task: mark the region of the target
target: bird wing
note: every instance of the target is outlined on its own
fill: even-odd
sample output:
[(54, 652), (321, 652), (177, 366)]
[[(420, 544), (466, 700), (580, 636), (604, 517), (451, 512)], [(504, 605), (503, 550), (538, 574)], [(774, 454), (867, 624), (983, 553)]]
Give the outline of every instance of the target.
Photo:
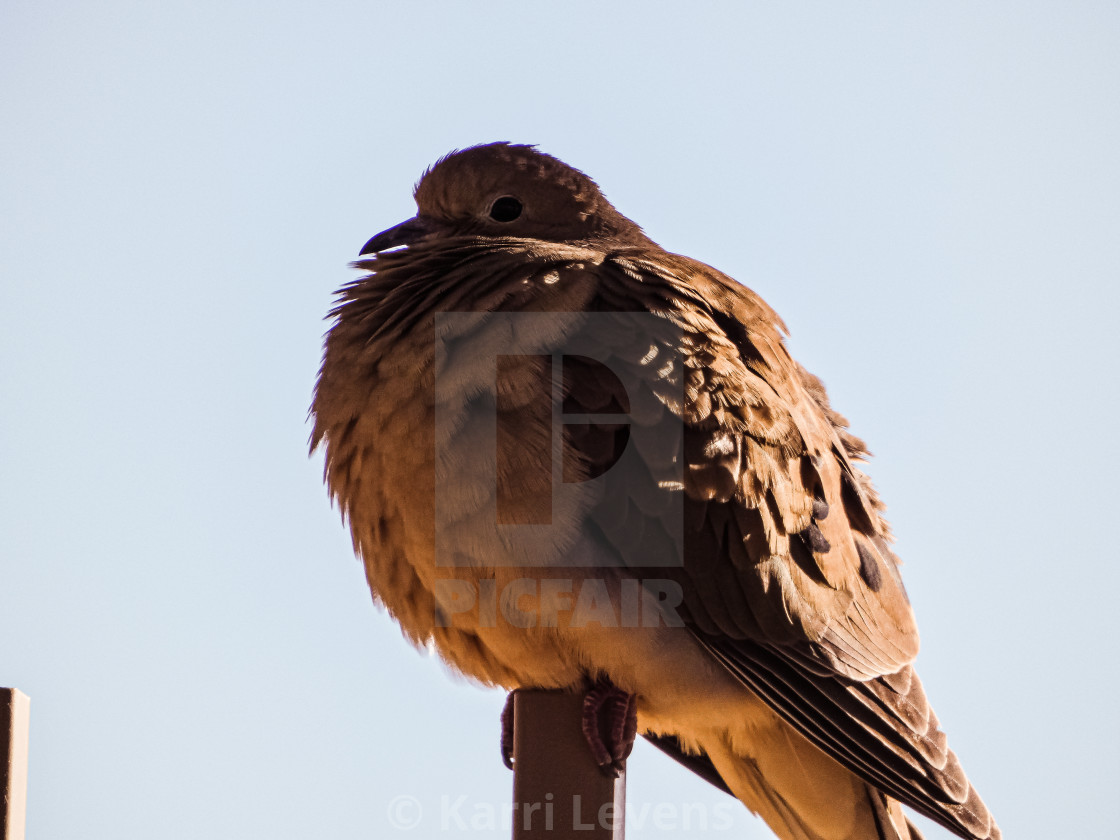
[[(676, 255), (616, 254), (597, 268), (604, 276), (597, 305), (604, 309), (634, 309), (636, 302), (678, 328), (678, 365), (666, 378), (678, 387), (682, 397), (658, 395), (682, 430), (684, 522), (681, 568), (662, 571), (680, 580), (684, 595), (682, 617), (701, 644), (725, 667), (821, 749), (868, 782), (963, 836), (987, 838), (995, 825), (946, 742), (911, 664), (918, 652), (918, 634), (876, 493), (855, 463), (868, 453), (830, 406), (822, 384), (791, 358), (782, 339), (784, 324), (752, 291), (705, 265)], [(570, 378), (568, 402), (602, 404), (611, 387), (591, 367)], [(612, 521), (634, 522), (633, 510), (620, 517), (618, 494), (610, 494), (604, 505)], [(616, 458), (618, 447), (583, 445), (588, 459)], [(620, 538), (633, 538), (633, 525)]]

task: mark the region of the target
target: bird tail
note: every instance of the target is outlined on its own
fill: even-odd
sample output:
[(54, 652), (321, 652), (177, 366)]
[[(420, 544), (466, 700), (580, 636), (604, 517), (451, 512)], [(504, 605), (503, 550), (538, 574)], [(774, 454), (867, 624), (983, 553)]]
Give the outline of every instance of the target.
[(782, 766), (776, 766), (774, 753), (757, 753), (752, 757), (742, 755), (725, 740), (703, 742), (701, 746), (727, 786), (752, 812), (761, 817), (781, 840), (923, 840), (921, 833), (906, 817), (899, 802), (881, 793), (799, 738), (789, 739)]
[(876, 820), (876, 827), (879, 832), (878, 837), (882, 840), (924, 840), (923, 835), (904, 814), (900, 803), (882, 793), (874, 788), (864, 785), (871, 808)]

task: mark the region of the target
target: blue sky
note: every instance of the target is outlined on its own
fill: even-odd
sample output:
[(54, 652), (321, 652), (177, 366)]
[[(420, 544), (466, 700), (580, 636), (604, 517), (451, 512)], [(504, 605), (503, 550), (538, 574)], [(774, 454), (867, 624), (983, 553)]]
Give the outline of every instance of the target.
[[(1106, 836), (1120, 819), (1115, 659), (1117, 383), (1120, 240), (1120, 10), (1114, 3), (711, 3), (685, 13), (678, 4), (123, 2), (8, 2), (0, 10), (0, 679), (33, 697), (28, 837), (247, 837), (509, 836), (485, 822), (510, 800), (510, 777), (496, 756), (501, 694), (467, 685), (409, 646), (370, 602), (358, 561), (320, 483), (321, 460), (306, 457), (307, 413), (332, 291), (354, 275), (347, 265), (370, 235), (412, 215), (411, 186), (426, 165), (453, 148), (498, 139), (535, 143), (594, 176), (617, 206), (665, 247), (709, 262), (759, 291), (789, 323), (793, 354), (819, 376), (877, 456), (869, 468), (888, 503), (924, 640), (918, 668), (956, 751), (1010, 838)], [(639, 749), (630, 766), (631, 837), (768, 837), (763, 825), (649, 749)], [(409, 833), (393, 823), (403, 797), (415, 797), (422, 822)]]

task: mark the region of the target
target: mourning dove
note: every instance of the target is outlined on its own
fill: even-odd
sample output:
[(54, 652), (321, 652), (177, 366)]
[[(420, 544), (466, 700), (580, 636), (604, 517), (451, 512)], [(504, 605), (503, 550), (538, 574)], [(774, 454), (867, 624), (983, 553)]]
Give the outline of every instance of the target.
[(466, 676), (495, 687), (584, 689), (593, 703), (615, 708), (619, 732), (589, 741), (603, 765), (625, 759), (627, 718), (646, 736), (740, 799), (784, 840), (904, 840), (921, 836), (899, 807), (902, 802), (963, 838), (999, 838), (995, 822), (950, 750), (913, 667), (919, 639), (879, 497), (858, 464), (869, 453), (831, 406), (821, 382), (790, 358), (780, 318), (754, 292), (705, 264), (664, 250), (610, 204), (590, 177), (531, 146), (494, 143), (451, 153), (426, 171), (414, 190), (418, 215), (370, 239), (357, 266), (369, 272), (340, 290), (314, 398), (312, 447), (325, 447), (325, 479), (351, 530), (372, 591), (417, 646), (428, 646)]

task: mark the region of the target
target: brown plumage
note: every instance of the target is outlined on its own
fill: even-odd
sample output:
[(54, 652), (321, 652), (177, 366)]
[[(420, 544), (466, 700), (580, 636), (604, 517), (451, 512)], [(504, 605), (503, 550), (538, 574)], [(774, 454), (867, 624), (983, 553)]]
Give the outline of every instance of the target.
[[(965, 838), (999, 838), (998, 829), (947, 744), (912, 666), (919, 639), (879, 497), (857, 464), (868, 452), (830, 405), (822, 383), (789, 357), (778, 316), (753, 292), (703, 263), (664, 251), (611, 206), (587, 176), (530, 147), (498, 143), (450, 154), (426, 172), (415, 190), (418, 216), (370, 240), (358, 265), (370, 272), (341, 290), (315, 396), (313, 445), (326, 447), (326, 482), (347, 518), (372, 591), (416, 644), (431, 644), (454, 668), (489, 685), (575, 688), (604, 677), (638, 698), (639, 730), (732, 792), (784, 839), (918, 838), (898, 806), (901, 801)], [(565, 417), (558, 475), (552, 462), (554, 419), (547, 387), (559, 382)], [(569, 596), (550, 595), (546, 581), (572, 584)]]

